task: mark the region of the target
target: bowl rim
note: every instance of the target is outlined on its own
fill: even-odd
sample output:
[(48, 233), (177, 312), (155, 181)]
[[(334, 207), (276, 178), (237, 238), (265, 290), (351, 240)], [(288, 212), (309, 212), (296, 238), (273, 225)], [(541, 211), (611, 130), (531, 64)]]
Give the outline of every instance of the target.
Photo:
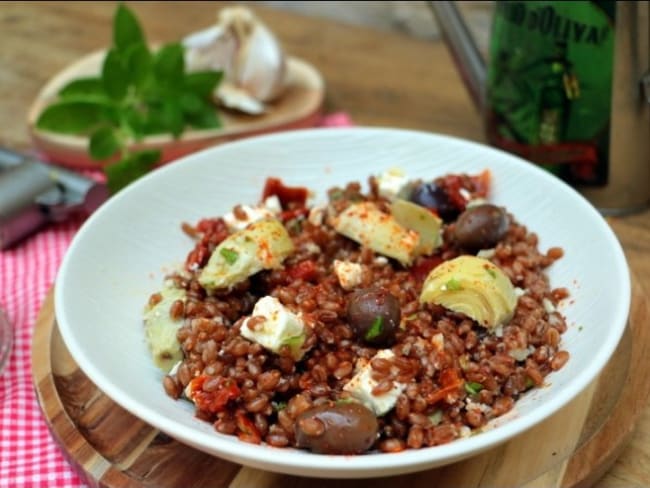
[[(411, 472), (428, 467), (448, 464), (502, 444), (550, 417), (581, 393), (601, 372), (621, 340), (628, 319), (631, 301), (631, 282), (628, 264), (619, 241), (604, 219), (586, 199), (566, 183), (542, 169), (516, 156), (483, 144), (444, 134), (386, 127), (353, 127), (306, 129), (257, 136), (205, 149), (176, 160), (175, 164), (165, 165), (130, 185), (102, 206), (82, 224), (65, 254), (56, 279), (55, 294), (55, 309), (61, 335), (70, 353), (81, 369), (97, 387), (118, 404), (137, 417), (184, 443), (221, 458), (271, 471), (298, 474), (317, 474), (322, 477), (369, 476)], [(469, 146), (476, 151), (488, 151), (502, 159), (525, 164), (523, 169), (572, 193), (576, 204), (591, 215), (602, 237), (607, 239), (615, 260), (615, 267), (625, 279), (617, 285), (619, 300), (615, 302), (617, 323), (612, 325), (601, 346), (591, 360), (589, 366), (573, 377), (569, 385), (547, 400), (544, 409), (536, 409), (524, 416), (516, 416), (496, 428), (485, 431), (478, 435), (460, 439), (444, 445), (404, 451), (387, 455), (382, 453), (352, 456), (321, 455), (288, 448), (273, 448), (269, 446), (227, 441), (220, 436), (187, 427), (159, 413), (153, 405), (144, 405), (128, 396), (98, 368), (76, 340), (64, 301), (63, 290), (75, 252), (87, 233), (92, 232), (94, 223), (108, 206), (168, 172), (183, 171), (184, 164), (227, 149), (232, 150), (245, 145), (298, 141), (313, 138), (331, 137), (335, 140), (344, 134), (377, 137), (392, 133), (428, 138), (461, 146)]]

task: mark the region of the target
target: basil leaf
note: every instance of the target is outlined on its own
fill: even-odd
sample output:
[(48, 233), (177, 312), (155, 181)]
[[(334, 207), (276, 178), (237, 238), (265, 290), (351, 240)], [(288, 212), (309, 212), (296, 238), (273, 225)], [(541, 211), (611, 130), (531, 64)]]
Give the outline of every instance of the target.
[(471, 395), (475, 395), (477, 394), (484, 388), (482, 384), (475, 382), (466, 382), (465, 381), (464, 386), (465, 391)]
[(188, 114), (186, 118), (189, 124), (193, 127), (199, 129), (208, 129), (222, 126), (221, 125), (215, 106), (208, 106), (204, 105), (200, 112), (193, 114)]
[(235, 250), (227, 248), (223, 248), (219, 251), (221, 255), (229, 265), (231, 265), (235, 264), (239, 257), (239, 254)]
[(101, 99), (105, 99), (106, 97), (102, 80), (97, 77), (89, 77), (87, 78), (81, 78), (73, 80), (63, 87), (58, 94), (62, 99), (91, 99), (96, 98)]
[(107, 176), (107, 185), (111, 193), (115, 193), (145, 174), (152, 169), (155, 163), (160, 159), (161, 153), (157, 150), (144, 150), (132, 154), (124, 159), (110, 165), (106, 166), (104, 170)]
[(459, 291), (463, 289), (462, 285), (461, 284), (457, 279), (453, 278), (446, 282), (446, 289), (450, 291)]
[(110, 107), (104, 103), (93, 101), (66, 101), (56, 102), (50, 105), (40, 114), (36, 123), (37, 128), (44, 130), (60, 133), (71, 134), (81, 134), (89, 132), (100, 124), (111, 120)]
[(181, 44), (177, 43), (172, 43), (164, 46), (157, 52), (154, 58), (154, 69), (158, 84), (173, 89), (179, 88), (183, 82), (185, 66), (184, 63), (184, 50)]
[(179, 101), (183, 113), (190, 115), (195, 114), (199, 114), (204, 106), (204, 101), (197, 95), (190, 92), (186, 92), (181, 95)]
[(124, 52), (129, 47), (135, 44), (145, 42), (144, 36), (138, 20), (132, 11), (121, 3), (118, 7), (114, 17), (113, 34), (114, 46), (120, 51)]
[(141, 92), (148, 85), (155, 82), (153, 75), (153, 57), (148, 47), (144, 44), (137, 44), (128, 48), (125, 55), (126, 67), (130, 82)]
[(122, 58), (115, 49), (110, 49), (104, 60), (102, 68), (102, 81), (105, 91), (111, 98), (119, 101), (125, 97), (128, 90), (129, 82), (128, 74)]
[(167, 130), (172, 133), (176, 139), (183, 131), (185, 126), (185, 122), (181, 108), (179, 103), (175, 100), (170, 99), (164, 103), (162, 113), (163, 119), (163, 123)]
[(199, 71), (186, 74), (185, 77), (185, 86), (195, 94), (202, 98), (209, 98), (214, 90), (219, 84), (221, 81), (224, 73), (220, 71)]
[(367, 341), (375, 338), (379, 336), (383, 331), (383, 316), (377, 316), (373, 322), (370, 327), (366, 332), (364, 337)]
[(114, 155), (118, 150), (120, 146), (116, 131), (112, 128), (108, 127), (104, 127), (95, 131), (91, 136), (89, 144), (89, 152), (92, 158), (96, 160), (104, 160)]

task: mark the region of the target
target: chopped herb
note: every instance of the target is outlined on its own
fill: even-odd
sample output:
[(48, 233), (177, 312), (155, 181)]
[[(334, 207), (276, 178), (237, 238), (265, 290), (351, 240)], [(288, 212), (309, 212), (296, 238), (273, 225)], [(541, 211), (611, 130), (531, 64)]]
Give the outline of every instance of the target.
[(344, 193), (342, 190), (338, 189), (334, 189), (329, 192), (329, 197), (330, 201), (334, 201), (342, 199), (344, 197)]
[(532, 388), (535, 384), (533, 380), (530, 377), (526, 377), (525, 386), (525, 388)]
[(277, 401), (279, 402), (273, 401), (272, 400), (271, 404), (273, 408), (277, 413), (287, 407), (287, 402), (283, 401)]
[(464, 387), (464, 388), (468, 394), (472, 395), (476, 395), (477, 394), (484, 388), (482, 384), (475, 382), (465, 382)]
[(488, 267), (486, 267), (486, 272), (494, 279), (496, 279), (497, 276), (495, 271), (492, 269)]
[(438, 409), (428, 416), (429, 419), (433, 427), (439, 424), (442, 420), (443, 414), (442, 410)]
[(578, 331), (582, 331), (583, 330), (583, 326), (581, 324), (578, 328)]
[(368, 330), (364, 336), (366, 340), (370, 340), (376, 338), (382, 333), (383, 329), (383, 316), (377, 316)]
[(355, 402), (355, 400), (351, 398), (340, 398), (335, 401), (336, 406), (337, 405), (341, 405), (353, 403)]
[(282, 344), (285, 345), (289, 346), (290, 348), (299, 347), (303, 344), (305, 337), (303, 334), (299, 334), (301, 335), (297, 335), (289, 337), (288, 337), (282, 341)]
[(455, 278), (451, 278), (445, 285), (447, 290), (454, 291), (459, 291), (463, 289), (461, 283), (457, 280)]
[(239, 256), (239, 255), (235, 250), (227, 248), (223, 248), (219, 251), (221, 255), (229, 265), (233, 265), (237, 260)]

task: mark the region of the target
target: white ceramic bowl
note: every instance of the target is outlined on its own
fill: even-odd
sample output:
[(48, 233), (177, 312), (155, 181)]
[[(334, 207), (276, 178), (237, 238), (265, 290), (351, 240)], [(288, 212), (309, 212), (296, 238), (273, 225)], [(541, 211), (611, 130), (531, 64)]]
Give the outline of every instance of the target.
[[(71, 245), (56, 280), (55, 312), (64, 341), (79, 366), (100, 389), (130, 412), (177, 439), (199, 449), (239, 463), (273, 471), (321, 477), (369, 477), (403, 473), (451, 463), (497, 445), (545, 419), (576, 396), (595, 378), (615, 349), (624, 330), (630, 303), (630, 278), (624, 255), (614, 234), (594, 208), (575, 191), (546, 172), (518, 158), (478, 144), (443, 136), (402, 130), (357, 128), (305, 130), (249, 139), (196, 153), (150, 174), (111, 199), (84, 224)], [(325, 456), (298, 450), (251, 445), (216, 433), (210, 424), (194, 419), (190, 403), (169, 399), (161, 385), (162, 374), (153, 365), (145, 343), (141, 320), (143, 307), (151, 293), (159, 289), (165, 272), (183, 261), (192, 244), (180, 229), (181, 221), (194, 222), (203, 217), (220, 215), (237, 203), (257, 203), (266, 177), (279, 176), (289, 185), (305, 185), (323, 199), (325, 188), (354, 180), (367, 184), (367, 176), (398, 165), (411, 175), (431, 178), (449, 172), (478, 172), (488, 167), (493, 173), (492, 201), (503, 205), (540, 237), (541, 250), (561, 245), (566, 256), (551, 267), (551, 286), (568, 286), (573, 299), (562, 309), (570, 325), (562, 340), (572, 357), (565, 367), (549, 376), (550, 387), (536, 390), (518, 400), (514, 413), (486, 432), (441, 446), (392, 454), (372, 454), (356, 456)]]

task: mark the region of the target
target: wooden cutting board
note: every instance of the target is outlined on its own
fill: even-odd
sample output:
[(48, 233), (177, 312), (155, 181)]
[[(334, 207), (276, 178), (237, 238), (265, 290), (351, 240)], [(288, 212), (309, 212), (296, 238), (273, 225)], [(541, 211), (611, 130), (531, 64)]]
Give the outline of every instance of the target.
[(629, 438), (650, 392), (650, 384), (644, 375), (636, 372), (650, 369), (650, 310), (646, 295), (635, 278), (630, 320), (622, 341), (602, 374), (577, 398), (543, 423), (502, 445), (476, 457), (437, 469), (385, 479), (335, 480), (296, 477), (248, 468), (205, 454), (178, 442), (125, 411), (99, 390), (83, 373), (67, 351), (56, 325), (52, 292), (45, 301), (35, 325), (32, 348), (34, 386), (46, 420), (55, 438), (68, 458), (90, 485), (111, 488), (138, 487), (203, 487), (224, 488), (281, 486), (286, 487), (373, 487), (379, 483), (411, 487), (489, 487), (562, 488), (591, 486), (611, 466)]

